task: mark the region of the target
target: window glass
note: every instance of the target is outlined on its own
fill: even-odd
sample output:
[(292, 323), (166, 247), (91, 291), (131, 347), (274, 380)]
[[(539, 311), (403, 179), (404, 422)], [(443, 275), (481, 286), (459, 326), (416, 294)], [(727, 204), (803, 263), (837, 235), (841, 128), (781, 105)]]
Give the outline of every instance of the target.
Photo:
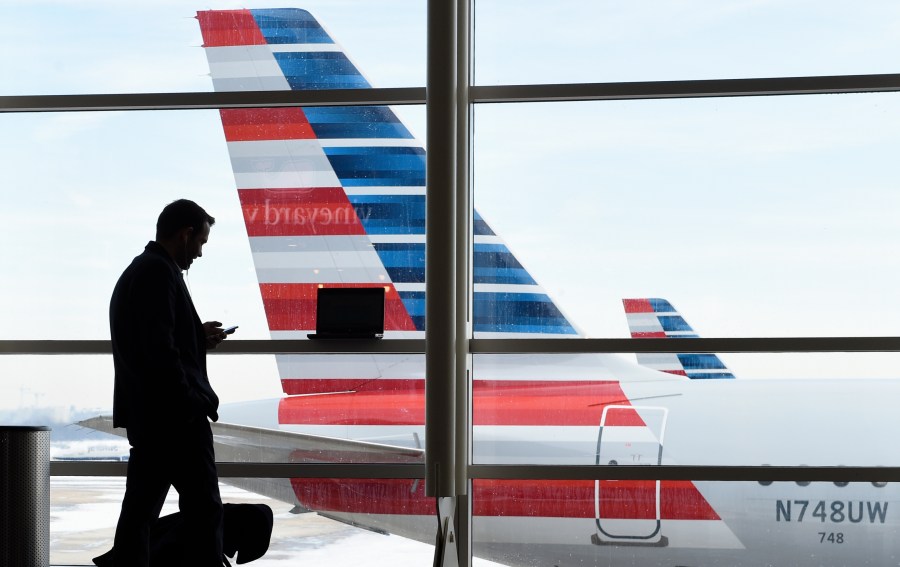
[[(0, 337), (7, 339), (107, 339), (109, 296), (121, 272), (155, 235), (156, 220), (164, 205), (178, 198), (192, 198), (217, 219), (206, 247), (185, 277), (201, 318), (241, 326), (234, 338), (305, 337), (314, 324), (314, 293), (318, 284), (395, 284), (388, 292), (390, 311), (399, 318), (389, 330), (414, 335), (421, 330), (424, 257), (424, 185), (424, 108), (357, 107), (332, 109), (292, 110), (292, 125), (312, 123), (321, 139), (296, 139), (295, 131), (272, 134), (260, 121), (269, 116), (264, 110), (224, 112), (228, 136), (225, 140), (219, 111), (61, 113), (0, 115), (0, 182), (8, 195), (0, 216), (0, 256), (10, 268), (0, 275), (0, 303), (6, 323)], [(253, 141), (241, 137), (252, 129), (252, 136), (281, 136), (276, 140)], [(344, 148), (339, 144), (354, 137), (366, 146)], [(372, 163), (365, 161), (380, 149), (385, 153)]]
[[(231, 462), (423, 463), (424, 459), (424, 355), (209, 355), (207, 372), (220, 401), (218, 423), (212, 424), (218, 461)], [(112, 429), (114, 367), (110, 355), (5, 355), (0, 358), (0, 422), (10, 425), (50, 426), (50, 457), (55, 460), (127, 460), (128, 450), (124, 428)]]
[[(678, 100), (477, 105), (475, 109), (474, 189), (476, 214), (474, 251), (476, 336), (563, 336), (626, 337), (635, 332), (668, 332), (671, 337), (693, 332), (702, 336), (891, 336), (900, 333), (900, 296), (894, 292), (900, 269), (895, 251), (900, 243), (900, 229), (894, 220), (900, 208), (895, 155), (900, 151), (900, 108), (896, 94), (861, 94)], [(638, 327), (630, 331), (623, 313), (627, 310)]]
[[(601, 464), (741, 466), (897, 466), (898, 460), (890, 433), (900, 426), (900, 417), (889, 409), (900, 389), (896, 371), (900, 358), (897, 354), (744, 355), (739, 359), (729, 354), (665, 353), (641, 356), (640, 365), (633, 355), (597, 354), (572, 354), (474, 355), (472, 394), (473, 460), (480, 464), (596, 465)], [(801, 372), (796, 357), (807, 362), (822, 357)], [(821, 375), (812, 374), (811, 368), (825, 369)]]
[[(271, 508), (274, 518), (272, 535), (267, 553), (254, 563), (269, 565), (287, 561), (298, 564), (314, 564), (326, 562), (336, 567), (358, 565), (364, 556), (367, 564), (409, 566), (427, 564), (433, 556), (433, 546), (405, 537), (388, 538), (374, 530), (355, 526), (338, 518), (347, 512), (336, 508), (358, 506), (361, 500), (348, 501), (339, 497), (340, 493), (323, 480), (303, 479), (308, 488), (298, 491), (316, 499), (323, 514), (318, 514), (299, 507), (294, 503), (261, 496), (224, 483), (220, 484), (222, 500), (227, 504), (265, 504)], [(111, 549), (126, 479), (119, 477), (54, 477), (51, 481), (50, 565), (92, 565), (93, 558)], [(421, 523), (421, 539), (432, 543), (437, 522), (430, 518)], [(178, 509), (177, 492), (171, 489), (161, 515), (174, 514)], [(290, 481), (281, 479), (251, 479), (273, 485), (284, 484), (290, 492)], [(346, 480), (344, 486), (361, 486), (374, 481)], [(324, 515), (325, 506), (330, 506), (331, 519)], [(355, 518), (356, 525), (362, 524), (364, 515)], [(341, 481), (330, 481), (338, 487)], [(244, 479), (232, 479), (239, 484)], [(395, 513), (394, 518), (404, 518)]]
[[(167, 1), (123, 4), (96, 2), (73, 4), (41, 0), (36, 2), (17, 2), (0, 24), (0, 75), (16, 79), (4, 81), (0, 95), (165, 92), (188, 92), (211, 91), (213, 83), (202, 45), (215, 43), (211, 35), (204, 41), (197, 13), (210, 11), (210, 5), (201, 2)], [(425, 3), (417, 0), (387, 0), (380, 3), (311, 1), (302, 6), (330, 36), (365, 73), (372, 87), (419, 86), (425, 83)], [(325, 36), (320, 32), (310, 37), (295, 37), (269, 24), (274, 13), (270, 10), (284, 6), (296, 9), (297, 3), (252, 1), (239, 3), (229, 2), (216, 6), (216, 10), (254, 10), (262, 35), (244, 36), (243, 43), (258, 44), (255, 38), (265, 36), (268, 43), (322, 43)], [(211, 22), (207, 33), (216, 34), (235, 23)], [(295, 14), (289, 17), (310, 19), (308, 14)], [(256, 85), (256, 89), (267, 90), (273, 85)]]
[(473, 491), (473, 554), (505, 564), (580, 565), (628, 564), (650, 566), (689, 565), (779, 564), (789, 557), (792, 565), (849, 564), (891, 562), (898, 550), (890, 503), (898, 491), (894, 484), (850, 483), (772, 483), (669, 481), (528, 481), (475, 480)]
[(898, 41), (895, 29), (900, 17), (900, 8), (891, 0), (867, 1), (864, 5), (834, 1), (811, 3), (805, 0), (770, 2), (667, 1), (629, 2), (563, 0), (555, 2), (504, 0), (477, 0), (474, 10), (475, 58), (475, 85), (641, 81), (887, 73), (897, 72), (894, 62)]

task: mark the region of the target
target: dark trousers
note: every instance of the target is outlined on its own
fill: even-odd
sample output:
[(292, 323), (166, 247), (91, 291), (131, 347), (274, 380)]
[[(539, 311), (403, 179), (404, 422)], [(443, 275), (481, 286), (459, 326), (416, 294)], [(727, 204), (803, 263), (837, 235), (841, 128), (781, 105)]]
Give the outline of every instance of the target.
[(186, 535), (192, 543), (189, 557), (185, 557), (185, 563), (197, 567), (221, 567), (223, 563), (222, 531), (223, 508), (220, 498), (210, 424), (203, 418), (168, 434), (159, 431), (149, 436), (128, 430), (131, 446), (127, 475), (126, 488), (114, 541), (114, 566), (119, 567), (149, 567), (150, 528), (158, 518), (170, 486), (174, 486), (179, 494), (179, 508), (190, 531)]

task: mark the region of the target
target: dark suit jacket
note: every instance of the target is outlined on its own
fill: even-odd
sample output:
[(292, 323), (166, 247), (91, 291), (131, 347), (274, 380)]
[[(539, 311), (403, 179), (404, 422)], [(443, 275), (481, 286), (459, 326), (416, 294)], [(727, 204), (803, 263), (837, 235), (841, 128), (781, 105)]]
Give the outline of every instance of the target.
[(162, 246), (155, 242), (149, 242), (143, 253), (136, 257), (119, 278), (112, 295), (110, 307), (110, 324), (115, 372), (113, 426), (127, 428), (129, 439), (149, 439), (177, 431), (185, 424), (197, 419), (217, 418), (218, 399), (209, 382), (206, 367), (206, 339), (202, 324), (195, 310), (180, 269)]

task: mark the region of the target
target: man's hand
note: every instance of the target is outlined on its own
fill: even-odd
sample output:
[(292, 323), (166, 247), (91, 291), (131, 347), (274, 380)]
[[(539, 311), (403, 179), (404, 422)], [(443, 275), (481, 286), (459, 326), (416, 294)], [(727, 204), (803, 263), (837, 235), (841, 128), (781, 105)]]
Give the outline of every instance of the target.
[(206, 348), (209, 350), (214, 349), (223, 341), (228, 337), (224, 332), (222, 327), (222, 323), (217, 321), (203, 322), (204, 333), (206, 338)]

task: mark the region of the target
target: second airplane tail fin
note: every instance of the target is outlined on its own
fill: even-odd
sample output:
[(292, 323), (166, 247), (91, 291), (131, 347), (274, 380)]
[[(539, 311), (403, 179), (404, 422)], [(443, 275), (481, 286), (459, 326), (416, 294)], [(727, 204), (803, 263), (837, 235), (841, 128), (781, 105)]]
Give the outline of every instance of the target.
[[(623, 299), (627, 319), (632, 338), (699, 338), (692, 328), (667, 300), (658, 298), (640, 298), (638, 299)], [(638, 364), (660, 371), (685, 376), (692, 379), (731, 379), (735, 377), (725, 364), (715, 354), (693, 353), (637, 353)]]

